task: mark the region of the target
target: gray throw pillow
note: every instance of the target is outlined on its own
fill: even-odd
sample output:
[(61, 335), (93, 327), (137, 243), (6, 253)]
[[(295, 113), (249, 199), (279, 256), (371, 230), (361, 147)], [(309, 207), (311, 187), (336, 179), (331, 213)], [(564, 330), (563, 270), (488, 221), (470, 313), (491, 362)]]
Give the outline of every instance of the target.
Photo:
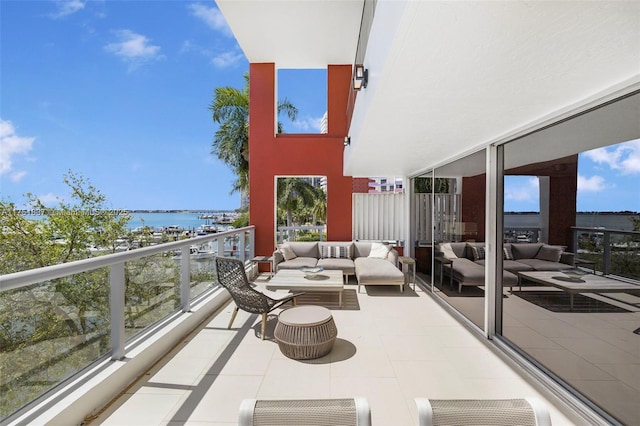
[(536, 259), (548, 261), (553, 262), (559, 262), (562, 254), (564, 250), (564, 247), (560, 246), (543, 245), (538, 252), (536, 256)]

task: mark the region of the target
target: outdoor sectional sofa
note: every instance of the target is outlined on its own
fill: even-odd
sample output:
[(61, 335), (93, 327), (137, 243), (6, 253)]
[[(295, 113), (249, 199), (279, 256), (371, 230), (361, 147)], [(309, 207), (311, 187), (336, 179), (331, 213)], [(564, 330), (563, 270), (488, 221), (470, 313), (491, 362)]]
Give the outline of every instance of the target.
[[(513, 285), (518, 285), (518, 279), (517, 272), (528, 271), (556, 271), (565, 270), (573, 267), (574, 261), (573, 253), (565, 252), (563, 246), (554, 246), (541, 243), (505, 243), (503, 247), (503, 286), (512, 289)], [(445, 265), (445, 269), (449, 274), (450, 280), (458, 282), (458, 293), (462, 291), (462, 286), (483, 286), (485, 275), (485, 244), (481, 242), (454, 242), (450, 243), (440, 243), (439, 248), (439, 255), (452, 261)]]
[(297, 269), (303, 267), (311, 267), (320, 266), (327, 270), (342, 270), (344, 276), (355, 275), (358, 283), (358, 293), (361, 285), (399, 285), (402, 292), (404, 288), (404, 274), (398, 267), (398, 252), (394, 249), (381, 243), (353, 241), (345, 242), (290, 242), (280, 245), (273, 254), (274, 261), (274, 272), (284, 269)]

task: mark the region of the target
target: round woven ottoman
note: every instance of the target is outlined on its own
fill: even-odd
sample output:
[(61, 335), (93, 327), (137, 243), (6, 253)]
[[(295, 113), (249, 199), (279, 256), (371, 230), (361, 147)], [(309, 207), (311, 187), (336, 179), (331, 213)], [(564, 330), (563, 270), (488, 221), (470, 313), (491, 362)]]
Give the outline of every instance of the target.
[(308, 305), (290, 308), (280, 313), (274, 334), (276, 340), (282, 353), (286, 356), (293, 359), (312, 359), (322, 357), (332, 350), (337, 334), (337, 329), (331, 313), (326, 307)]

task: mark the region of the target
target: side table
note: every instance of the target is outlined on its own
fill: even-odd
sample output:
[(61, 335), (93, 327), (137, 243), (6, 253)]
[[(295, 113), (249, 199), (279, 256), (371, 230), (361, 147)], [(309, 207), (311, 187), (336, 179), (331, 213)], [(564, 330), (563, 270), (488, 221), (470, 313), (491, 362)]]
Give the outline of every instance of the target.
[[(260, 262), (261, 263), (268, 263), (269, 265), (269, 278), (272, 278), (274, 273), (273, 268), (273, 256), (256, 256), (251, 259), (252, 263), (253, 261), (254, 266), (259, 267)], [(258, 270), (258, 275), (259, 273), (259, 268)]]
[(413, 279), (409, 284), (413, 283), (413, 289), (415, 292), (416, 284), (416, 278), (415, 280), (416, 272), (416, 262), (413, 258), (406, 256), (399, 256), (398, 261), (402, 266), (402, 271), (405, 276), (405, 284), (407, 284), (408, 278), (408, 271), (405, 271), (405, 266), (412, 268), (413, 275)]
[[(443, 283), (444, 269), (444, 265), (450, 265), (454, 262), (452, 260), (441, 256), (434, 257), (434, 261), (439, 264), (439, 275), (440, 289), (442, 290)], [(450, 273), (450, 286), (452, 287), (453, 285), (451, 279), (452, 281), (452, 273)]]
[(279, 314), (274, 334), (276, 340), (282, 353), (287, 357), (298, 360), (319, 358), (327, 354), (332, 350), (337, 334), (337, 328), (331, 313), (328, 308), (312, 305), (306, 305), (289, 308)]

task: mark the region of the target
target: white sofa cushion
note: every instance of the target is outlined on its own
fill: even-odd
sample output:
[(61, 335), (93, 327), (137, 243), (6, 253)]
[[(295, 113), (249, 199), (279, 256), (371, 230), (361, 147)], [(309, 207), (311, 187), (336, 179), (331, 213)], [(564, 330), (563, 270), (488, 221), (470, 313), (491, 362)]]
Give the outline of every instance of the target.
[(289, 261), (295, 259), (297, 256), (289, 244), (283, 244), (279, 246), (279, 249), (283, 256), (285, 261)]
[(390, 251), (390, 249), (387, 245), (380, 243), (373, 242), (375, 243), (371, 243), (371, 248), (370, 252), (368, 256), (370, 258), (382, 259), (386, 259)]
[(404, 274), (395, 265), (388, 261), (384, 261), (378, 258), (364, 257), (354, 259), (356, 276), (359, 284), (386, 284), (393, 285), (404, 284)]

